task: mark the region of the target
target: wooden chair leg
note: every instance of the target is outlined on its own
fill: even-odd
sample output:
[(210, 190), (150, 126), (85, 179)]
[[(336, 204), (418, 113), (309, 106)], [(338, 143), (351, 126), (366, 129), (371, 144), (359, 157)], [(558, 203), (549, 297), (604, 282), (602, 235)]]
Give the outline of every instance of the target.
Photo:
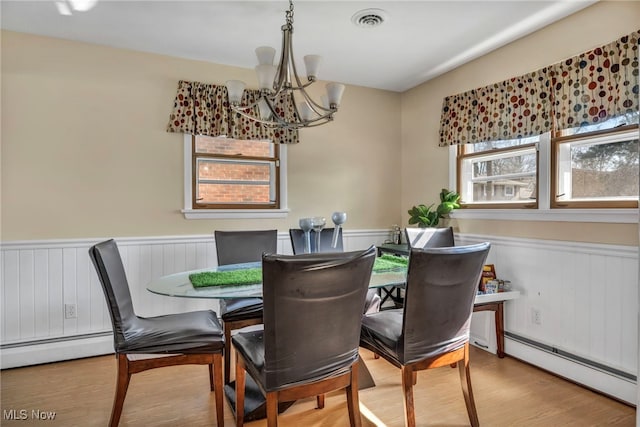
[(231, 369), (230, 370), (231, 340), (231, 330), (226, 323), (224, 326), (224, 338), (225, 342), (224, 355), (224, 381), (226, 385), (231, 381), (230, 377), (230, 373)]
[(213, 381), (214, 383), (211, 388), (216, 391), (214, 397), (215, 401), (216, 411), (217, 427), (224, 427), (224, 415), (223, 396), (224, 392), (223, 388), (222, 369), (222, 354), (213, 354), (213, 367), (210, 363), (209, 370), (213, 369)]
[(402, 366), (401, 369), (402, 380), (403, 394), (403, 403), (404, 401), (406, 427), (416, 427), (415, 416), (415, 410), (413, 396), (413, 369), (409, 366)]
[(469, 366), (469, 346), (468, 342), (465, 346), (465, 352), (464, 361), (458, 362), (461, 384), (466, 406), (470, 422), (473, 427), (479, 427), (479, 422), (474, 400), (471, 382)]
[(362, 427), (362, 422), (359, 407), (358, 382), (358, 367), (354, 364), (351, 370), (351, 380), (350, 384), (346, 388), (346, 393), (348, 410), (350, 422), (350, 427)]
[(215, 391), (215, 381), (214, 374), (215, 376), (213, 364), (209, 364), (208, 366), (209, 368), (210, 391)]
[(236, 380), (235, 384), (236, 398), (236, 427), (242, 427), (244, 424), (244, 411), (245, 389), (245, 376), (246, 374), (244, 360), (236, 353)]
[(126, 354), (117, 354), (117, 381), (112, 411), (110, 421), (110, 426), (114, 427), (118, 426), (122, 411), (124, 402), (131, 376), (129, 372), (129, 362)]
[(317, 409), (323, 409), (325, 406), (325, 395), (323, 394), (316, 396), (317, 404)]
[(268, 392), (266, 398), (267, 425), (267, 427), (277, 427), (278, 423), (278, 392)]

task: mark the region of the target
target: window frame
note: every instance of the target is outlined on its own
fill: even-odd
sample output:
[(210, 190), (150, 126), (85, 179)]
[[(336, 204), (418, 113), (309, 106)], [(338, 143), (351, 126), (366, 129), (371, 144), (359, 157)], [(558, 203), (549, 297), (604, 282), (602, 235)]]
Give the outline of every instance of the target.
[[(538, 209), (516, 208), (498, 208), (494, 207), (480, 208), (473, 206), (465, 206), (450, 213), (450, 217), (454, 219), (485, 220), (541, 221), (566, 222), (583, 222), (606, 223), (638, 224), (639, 207), (617, 208), (589, 208), (577, 207), (572, 209), (562, 208), (551, 208), (550, 204), (551, 194), (551, 136), (549, 132), (542, 135), (538, 144)], [(456, 188), (459, 192), (458, 159), (458, 145), (451, 145), (448, 152), (449, 162), (449, 188)], [(640, 126), (634, 125), (639, 131)]]
[(470, 153), (465, 153), (465, 146), (470, 144), (460, 144), (457, 146), (456, 159), (456, 180), (455, 184), (449, 188), (456, 188), (457, 193), (462, 194), (462, 164), (465, 159), (495, 155), (510, 152), (522, 151), (534, 148), (536, 153), (536, 191), (535, 189), (536, 199), (532, 202), (507, 202), (465, 203), (461, 200), (461, 207), (465, 209), (519, 209), (523, 208), (530, 209), (537, 209), (539, 204), (540, 191), (539, 190), (540, 163), (539, 142), (531, 142), (531, 143), (476, 152)]
[[(213, 205), (195, 208), (195, 176), (194, 172), (196, 167), (195, 142), (195, 135), (184, 134), (183, 146), (184, 168), (184, 205), (181, 211), (186, 219), (219, 219), (286, 218), (288, 214), (287, 179), (287, 146), (282, 144), (277, 147), (278, 153), (277, 157), (279, 162), (279, 177), (276, 183), (276, 192), (279, 203), (278, 207), (263, 207), (256, 205), (250, 205), (238, 204), (223, 208)], [(248, 159), (248, 156), (217, 156), (228, 158)]]
[(550, 208), (555, 209), (599, 208), (603, 209), (638, 208), (638, 200), (602, 200), (598, 201), (594, 200), (590, 201), (578, 200), (558, 200), (558, 182), (559, 152), (562, 145), (567, 143), (600, 138), (604, 139), (608, 137), (614, 139), (619, 136), (633, 138), (633, 133), (636, 132), (636, 139), (639, 128), (638, 125), (630, 125), (617, 128), (601, 130), (564, 136), (560, 134), (551, 138), (551, 157), (550, 161), (551, 165), (550, 186), (551, 191), (550, 198)]

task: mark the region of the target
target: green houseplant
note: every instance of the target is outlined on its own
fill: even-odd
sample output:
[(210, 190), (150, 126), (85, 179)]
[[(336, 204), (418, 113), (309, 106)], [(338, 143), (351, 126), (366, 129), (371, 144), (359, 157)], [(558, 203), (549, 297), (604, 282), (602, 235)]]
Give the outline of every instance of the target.
[(421, 204), (413, 207), (407, 212), (410, 216), (409, 223), (411, 225), (417, 225), (422, 228), (435, 227), (439, 224), (439, 221), (455, 209), (460, 208), (459, 200), (460, 196), (457, 192), (444, 189), (440, 193), (440, 203), (434, 210), (434, 203), (428, 206)]

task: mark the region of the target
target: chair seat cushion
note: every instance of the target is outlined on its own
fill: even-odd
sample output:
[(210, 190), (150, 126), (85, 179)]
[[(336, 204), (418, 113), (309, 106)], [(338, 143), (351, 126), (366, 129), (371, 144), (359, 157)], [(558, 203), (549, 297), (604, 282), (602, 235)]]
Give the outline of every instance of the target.
[(376, 290), (372, 289), (368, 290), (365, 302), (364, 314), (370, 314), (375, 313), (380, 311), (381, 299)]
[(361, 334), (360, 341), (362, 346), (379, 354), (384, 356), (386, 360), (399, 362), (399, 357), (398, 352), (402, 329), (403, 313), (403, 309), (394, 309), (390, 310), (386, 310), (364, 316), (362, 320)]
[(125, 338), (123, 343), (116, 343), (116, 351), (131, 353), (149, 353), (153, 354), (162, 353), (189, 354), (220, 352), (224, 347), (223, 330), (215, 312), (208, 310), (202, 310), (147, 318), (137, 317), (123, 322), (123, 334)]
[(256, 318), (262, 316), (263, 308), (263, 300), (260, 298), (237, 298), (233, 299), (224, 299), (220, 301), (220, 309), (221, 317), (224, 322), (229, 322)]
[(264, 330), (254, 330), (256, 331), (240, 332), (232, 336), (232, 344), (247, 362), (246, 367), (251, 377), (261, 384), (265, 384), (265, 363)]

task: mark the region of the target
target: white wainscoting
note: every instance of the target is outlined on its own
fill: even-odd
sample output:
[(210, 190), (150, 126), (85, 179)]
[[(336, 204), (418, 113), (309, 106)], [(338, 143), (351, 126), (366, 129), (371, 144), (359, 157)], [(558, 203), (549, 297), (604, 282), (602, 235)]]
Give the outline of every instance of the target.
[[(638, 247), (471, 235), (457, 235), (456, 245), (491, 241), (492, 247), (487, 263), (494, 264), (498, 277), (512, 281), (513, 288), (521, 292), (521, 298), (505, 303), (505, 331), (526, 340), (505, 337), (506, 353), (634, 405), (636, 404), (636, 380), (625, 375), (617, 375), (615, 371), (637, 377), (638, 343)], [(540, 312), (540, 325), (533, 322), (533, 309)]]
[[(104, 354), (113, 352), (112, 327), (101, 287), (87, 251), (93, 244), (106, 239), (76, 239), (66, 240), (3, 242), (0, 253), (1, 343), (1, 369)], [(210, 308), (218, 311), (218, 301), (166, 297), (149, 293), (145, 285), (154, 278), (173, 273), (216, 265), (217, 256), (212, 235), (198, 236), (153, 237), (145, 238), (116, 238), (124, 264), (136, 313), (142, 317)], [(355, 250), (382, 243), (389, 237), (389, 230), (343, 230), (344, 250)], [(292, 250), (288, 233), (278, 233), (278, 253), (291, 254)], [(65, 318), (65, 304), (76, 304), (77, 318)]]
[[(635, 405), (638, 349), (638, 248), (634, 247), (474, 235), (456, 235), (457, 245), (491, 241), (492, 248), (487, 262), (495, 264), (498, 276), (512, 281), (514, 288), (521, 291), (522, 298), (505, 303), (505, 331), (525, 341), (507, 337), (505, 347), (508, 354)], [(109, 353), (113, 351), (110, 322), (103, 294), (88, 256), (88, 247), (103, 239), (3, 242), (0, 254), (1, 342), (1, 368), (7, 368)], [(172, 298), (155, 295), (146, 291), (145, 285), (154, 278), (171, 273), (215, 265), (216, 256), (213, 235), (137, 238), (117, 238), (130, 284), (134, 306), (138, 315), (145, 316), (208, 308), (218, 309), (216, 301)], [(381, 243), (388, 238), (389, 230), (344, 230), (345, 250), (355, 250)], [(279, 253), (291, 253), (288, 233), (279, 233)], [(64, 304), (77, 304), (77, 319), (64, 319)], [(532, 318), (532, 309), (540, 311), (541, 323), (535, 324)], [(480, 325), (474, 330), (493, 331), (493, 325)]]

